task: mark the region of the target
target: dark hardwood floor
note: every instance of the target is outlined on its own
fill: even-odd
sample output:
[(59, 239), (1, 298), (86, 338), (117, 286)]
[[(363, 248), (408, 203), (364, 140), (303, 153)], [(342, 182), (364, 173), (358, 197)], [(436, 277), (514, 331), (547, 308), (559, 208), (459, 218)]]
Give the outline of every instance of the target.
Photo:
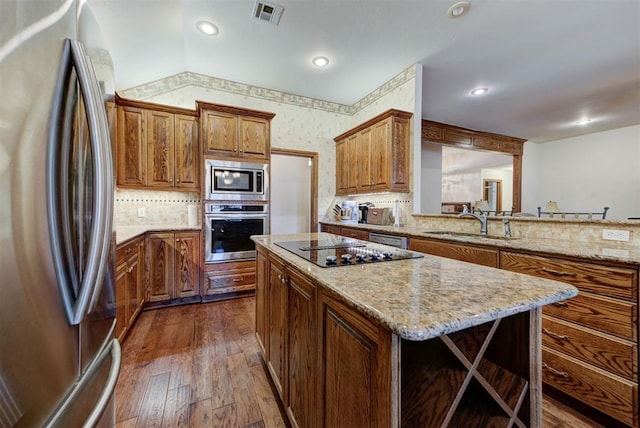
[[(123, 362), (116, 390), (116, 427), (284, 427), (288, 425), (264, 366), (254, 334), (255, 299), (251, 297), (225, 301), (174, 307), (143, 312), (123, 344)], [(545, 396), (543, 407), (543, 427), (591, 428), (600, 426)]]

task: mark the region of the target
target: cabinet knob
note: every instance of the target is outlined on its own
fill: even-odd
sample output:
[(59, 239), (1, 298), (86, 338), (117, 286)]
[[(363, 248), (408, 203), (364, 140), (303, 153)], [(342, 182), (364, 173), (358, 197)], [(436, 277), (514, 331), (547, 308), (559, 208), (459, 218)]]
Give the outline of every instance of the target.
[(176, 179), (176, 182), (179, 183), (180, 181), (180, 179)]
[(126, 251), (127, 255), (128, 254), (132, 252), (132, 248), (128, 248)]

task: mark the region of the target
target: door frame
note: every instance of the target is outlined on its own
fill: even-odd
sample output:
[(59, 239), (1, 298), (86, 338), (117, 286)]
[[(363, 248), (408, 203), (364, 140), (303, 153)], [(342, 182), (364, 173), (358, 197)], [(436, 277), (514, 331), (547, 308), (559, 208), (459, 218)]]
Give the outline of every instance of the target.
[(488, 201), (488, 190), (489, 188), (488, 183), (497, 183), (496, 190), (496, 213), (502, 211), (503, 211), (502, 206), (502, 191), (503, 179), (483, 179), (483, 199)]
[(292, 149), (276, 148), (271, 148), (271, 154), (308, 158), (310, 158), (312, 162), (311, 169), (311, 175), (310, 208), (311, 212), (310, 219), (310, 231), (313, 233), (317, 231), (318, 223), (318, 216), (317, 212), (318, 198), (318, 153), (316, 152), (304, 151)]

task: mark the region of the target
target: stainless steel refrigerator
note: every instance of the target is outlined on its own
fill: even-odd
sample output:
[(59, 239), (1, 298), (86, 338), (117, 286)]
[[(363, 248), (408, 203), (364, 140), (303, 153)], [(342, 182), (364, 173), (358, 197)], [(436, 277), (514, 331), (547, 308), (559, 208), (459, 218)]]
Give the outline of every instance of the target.
[(1, 0), (0, 8), (0, 427), (23, 426), (112, 426), (114, 421), (114, 390), (120, 367), (120, 346), (114, 335), (115, 322), (113, 213), (114, 185), (111, 149), (103, 97), (90, 60), (81, 43), (76, 40), (80, 3), (76, 0)]

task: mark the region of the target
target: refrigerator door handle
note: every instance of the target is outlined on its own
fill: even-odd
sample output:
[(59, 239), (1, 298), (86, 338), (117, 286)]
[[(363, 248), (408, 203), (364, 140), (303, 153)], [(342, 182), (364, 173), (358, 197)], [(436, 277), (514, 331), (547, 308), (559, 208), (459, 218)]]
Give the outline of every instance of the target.
[[(79, 325), (90, 311), (99, 295), (108, 261), (113, 212), (113, 196), (114, 188), (111, 150), (106, 115), (99, 88), (90, 62), (79, 42), (67, 39), (63, 50), (62, 61), (58, 75), (50, 124), (47, 154), (47, 199), (48, 217), (53, 259), (62, 300), (68, 320), (71, 325)], [(66, 266), (70, 264), (65, 255), (62, 231), (65, 218), (56, 196), (58, 191), (66, 185), (59, 174), (59, 159), (65, 156), (59, 153), (60, 147), (66, 144), (59, 128), (65, 128), (64, 119), (68, 120), (65, 103), (72, 69), (74, 65), (83, 97), (86, 101), (87, 121), (94, 165), (93, 170), (94, 193), (93, 198), (91, 231), (88, 241), (88, 250), (81, 283), (74, 292), (69, 286), (68, 282), (75, 282), (74, 278), (80, 272), (68, 272)]]
[(61, 419), (82, 391), (85, 386), (101, 368), (106, 358), (111, 355), (111, 364), (107, 379), (94, 407), (82, 427), (94, 427), (106, 408), (113, 394), (119, 374), (121, 363), (121, 347), (118, 339), (113, 339), (100, 353), (89, 366), (79, 381), (75, 384), (73, 389), (51, 419), (45, 425), (46, 428), (53, 428), (59, 425)]
[[(91, 142), (94, 153), (95, 165), (95, 183), (96, 193), (93, 199), (94, 203), (93, 210), (94, 222), (100, 223), (101, 227), (97, 233), (90, 238), (95, 238), (93, 243), (100, 250), (100, 259), (97, 264), (90, 264), (90, 268), (98, 268), (95, 277), (100, 280), (86, 283), (83, 282), (83, 286), (88, 285), (92, 290), (89, 303), (84, 314), (91, 312), (95, 306), (100, 295), (104, 275), (107, 267), (111, 242), (114, 197), (114, 178), (112, 157), (108, 123), (103, 98), (92, 65), (81, 44), (75, 40), (70, 40), (75, 64), (83, 95), (87, 101), (87, 114), (90, 130)], [(89, 272), (88, 268), (85, 272)]]
[(104, 412), (113, 394), (119, 374), (121, 363), (121, 348), (118, 339), (113, 339), (111, 347), (111, 355), (112, 359), (111, 366), (108, 378), (97, 402), (96, 405), (87, 419), (83, 426), (89, 428), (94, 427)]

